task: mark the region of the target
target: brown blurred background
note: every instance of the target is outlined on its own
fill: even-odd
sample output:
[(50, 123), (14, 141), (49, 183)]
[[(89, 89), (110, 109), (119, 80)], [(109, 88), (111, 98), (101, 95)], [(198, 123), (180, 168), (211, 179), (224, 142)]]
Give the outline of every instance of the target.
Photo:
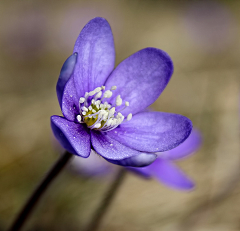
[[(195, 155), (179, 163), (180, 167), (196, 181), (197, 186), (194, 191), (186, 193), (172, 190), (153, 180), (147, 181), (129, 173), (101, 226), (100, 231), (156, 231), (160, 230), (169, 231), (203, 230), (230, 231), (240, 230), (240, 183), (239, 104), (240, 48), (240, 1), (147, 1), (141, 0), (124, 1), (119, 0), (87, 1), (76, 0), (42, 1), (22, 1), (12, 0), (0, 2), (0, 151), (0, 230), (5, 230), (42, 177), (58, 157), (53, 141), (49, 117), (60, 112), (55, 91), (55, 87), (60, 69), (64, 61), (72, 52), (74, 43), (82, 27), (91, 19), (97, 16), (105, 17), (111, 25), (115, 40), (116, 56), (116, 64), (138, 50), (150, 46), (165, 50), (172, 57), (175, 67), (175, 72), (167, 88), (152, 107), (156, 110), (182, 114), (190, 118), (203, 135), (203, 146)], [(91, 179), (76, 175), (65, 169), (46, 193), (23, 230), (76, 231), (85, 227), (111, 181), (111, 176), (103, 179)]]

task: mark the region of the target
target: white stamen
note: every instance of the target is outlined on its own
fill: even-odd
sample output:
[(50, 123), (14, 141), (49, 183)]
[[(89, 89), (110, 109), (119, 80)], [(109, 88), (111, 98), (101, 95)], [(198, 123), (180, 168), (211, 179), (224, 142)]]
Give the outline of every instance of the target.
[(112, 119), (109, 119), (106, 124), (108, 126), (110, 126), (112, 122)]
[(112, 92), (109, 90), (108, 90), (104, 92), (104, 94), (103, 98), (110, 98), (112, 96)]
[(110, 105), (106, 102), (104, 102), (104, 107), (105, 109), (109, 107), (107, 106)]
[(96, 123), (98, 124), (95, 124), (94, 128), (100, 128), (101, 127), (101, 123)]
[(111, 116), (114, 115), (115, 111), (115, 107), (114, 107), (110, 109), (109, 113)]
[(132, 113), (130, 113), (129, 115), (128, 113), (127, 120), (128, 121), (132, 119)]
[(87, 108), (88, 104), (87, 99), (89, 95), (88, 96), (88, 92), (86, 92), (84, 98), (85, 96), (84, 106), (86, 106)]
[(97, 93), (101, 91), (103, 89), (101, 87), (97, 87), (95, 90), (95, 93)]
[(99, 100), (98, 99), (95, 103), (95, 105), (100, 105), (101, 101)]
[(102, 91), (101, 91), (97, 93), (94, 98), (95, 100), (101, 97), (102, 95)]
[(87, 112), (88, 110), (88, 108), (84, 106), (81, 108), (82, 110)]
[(79, 103), (83, 103), (85, 100), (85, 98), (81, 97), (79, 101)]
[[(106, 132), (110, 131), (114, 129), (120, 125), (124, 120), (127, 121), (131, 120), (132, 114), (128, 114), (127, 119), (119, 112), (123, 110), (130, 105), (128, 101), (124, 102), (125, 106), (121, 107), (121, 110), (116, 111), (116, 107), (120, 106), (124, 103), (120, 95), (116, 95), (115, 104), (108, 103), (106, 99), (112, 97), (113, 93), (112, 91), (117, 89), (117, 86), (112, 86), (109, 90), (103, 91), (105, 90), (105, 86), (95, 88), (93, 91), (85, 93), (84, 97), (80, 97), (79, 102), (79, 108), (80, 114), (76, 118), (79, 123), (86, 123), (89, 129), (94, 129)], [(88, 97), (91, 97), (89, 101)], [(84, 103), (84, 105), (80, 104)]]
[(122, 100), (120, 95), (118, 95), (116, 99), (116, 106), (120, 106), (122, 104)]
[(94, 91), (90, 91), (88, 95), (91, 96), (93, 96), (95, 93), (95, 89)]
[(106, 112), (103, 117), (103, 120), (106, 121), (108, 117), (108, 112)]
[(77, 119), (80, 124), (81, 122), (81, 116), (79, 115), (77, 115)]

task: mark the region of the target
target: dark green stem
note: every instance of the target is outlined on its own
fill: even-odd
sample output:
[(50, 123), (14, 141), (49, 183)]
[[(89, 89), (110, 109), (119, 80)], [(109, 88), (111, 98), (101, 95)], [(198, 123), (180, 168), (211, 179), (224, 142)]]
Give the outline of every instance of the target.
[(125, 168), (121, 168), (117, 175), (115, 179), (110, 186), (104, 198), (101, 202), (99, 206), (93, 215), (92, 219), (91, 219), (90, 223), (87, 227), (85, 231), (96, 231), (99, 227), (99, 226), (107, 211), (116, 194), (124, 179), (126, 175), (126, 171)]
[(73, 155), (69, 152), (65, 152), (54, 165), (48, 173), (43, 180), (35, 190), (32, 195), (26, 203), (25, 205), (16, 218), (12, 225), (8, 230), (9, 231), (19, 231), (31, 213), (33, 209), (36, 205), (40, 198), (54, 179), (60, 172), (68, 162)]

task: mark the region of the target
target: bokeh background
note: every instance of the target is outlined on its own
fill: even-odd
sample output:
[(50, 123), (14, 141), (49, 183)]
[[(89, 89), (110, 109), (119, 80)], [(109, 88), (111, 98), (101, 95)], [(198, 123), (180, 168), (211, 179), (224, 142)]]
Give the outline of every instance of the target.
[[(82, 27), (91, 19), (97, 16), (105, 17), (111, 25), (115, 40), (116, 54), (116, 64), (138, 50), (147, 47), (156, 47), (164, 50), (172, 57), (175, 68), (174, 74), (168, 86), (153, 106), (154, 110), (183, 114), (191, 119), (195, 127), (201, 131), (203, 138), (203, 145), (197, 153), (189, 158), (178, 163), (181, 168), (197, 182), (196, 190), (189, 192), (179, 192), (166, 187), (155, 180), (147, 181), (129, 173), (126, 178), (100, 227), (100, 231), (146, 231), (188, 231), (229, 230), (234, 231), (240, 229), (240, 170), (239, 117), (240, 35), (240, 1), (175, 1), (113, 0), (92, 1), (71, 0), (45, 1), (11, 0), (0, 2), (0, 169), (0, 230), (6, 230), (35, 187), (58, 157), (58, 151), (52, 137), (49, 117), (54, 114), (60, 114), (55, 88), (60, 69), (64, 61), (72, 52), (74, 43)], [(78, 175), (66, 168), (51, 186), (42, 199), (23, 230), (34, 230), (69, 231), (82, 230), (89, 222), (94, 210), (100, 202), (113, 178), (112, 174), (102, 178), (89, 178)]]

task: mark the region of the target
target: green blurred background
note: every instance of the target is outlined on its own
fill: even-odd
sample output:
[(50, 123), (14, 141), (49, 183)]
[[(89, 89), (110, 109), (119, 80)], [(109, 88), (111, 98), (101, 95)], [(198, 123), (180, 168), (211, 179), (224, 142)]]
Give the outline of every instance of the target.
[[(239, 103), (240, 47), (240, 1), (162, 1), (118, 0), (86, 1), (76, 0), (42, 1), (13, 0), (0, 2), (0, 137), (0, 230), (5, 230), (10, 224), (23, 204), (35, 187), (59, 156), (51, 133), (49, 117), (54, 114), (61, 115), (55, 91), (55, 87), (60, 69), (64, 61), (72, 52), (74, 43), (82, 27), (91, 19), (97, 16), (105, 17), (111, 25), (115, 40), (116, 56), (116, 64), (138, 50), (147, 47), (156, 47), (164, 50), (172, 57), (175, 68), (174, 74), (168, 86), (152, 107), (156, 110), (181, 114), (190, 118), (203, 135), (203, 146), (195, 155), (179, 163), (180, 167), (196, 181), (197, 187), (193, 192), (178, 192), (164, 186), (154, 180), (147, 181), (129, 173), (100, 227), (100, 231), (156, 231), (161, 230), (168, 231), (205, 230), (230, 231), (240, 230), (240, 184)], [(23, 230), (34, 230), (69, 231), (82, 230), (88, 223), (94, 210), (98, 205), (112, 180), (112, 176), (99, 179), (85, 178), (65, 169), (45, 194)]]

